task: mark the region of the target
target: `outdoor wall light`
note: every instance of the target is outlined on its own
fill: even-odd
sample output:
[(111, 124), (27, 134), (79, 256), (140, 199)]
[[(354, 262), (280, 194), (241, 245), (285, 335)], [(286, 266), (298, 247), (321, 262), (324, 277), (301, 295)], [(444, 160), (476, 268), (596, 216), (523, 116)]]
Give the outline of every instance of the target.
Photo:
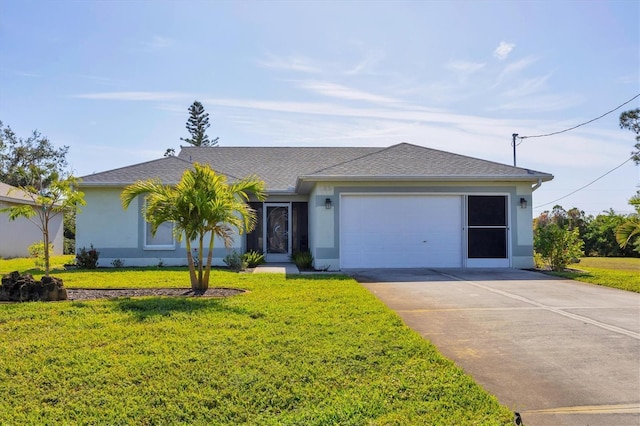
[(527, 207), (527, 200), (524, 198), (520, 198), (520, 206), (522, 209), (526, 209)]
[(330, 198), (326, 198), (325, 201), (325, 208), (327, 209), (331, 209), (332, 207), (332, 200)]

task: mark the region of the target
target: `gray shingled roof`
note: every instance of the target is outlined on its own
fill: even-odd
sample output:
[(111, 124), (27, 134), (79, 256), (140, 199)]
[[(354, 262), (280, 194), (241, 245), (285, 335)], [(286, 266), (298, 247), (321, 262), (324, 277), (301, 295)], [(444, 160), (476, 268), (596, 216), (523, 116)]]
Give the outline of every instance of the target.
[(383, 180), (387, 179), (444, 180), (513, 180), (524, 181), (551, 180), (553, 175), (404, 143), (384, 148), (352, 147), (183, 147), (178, 157), (170, 157), (83, 177), (83, 185), (126, 185), (142, 179), (157, 178), (168, 184), (177, 182), (184, 170), (194, 162), (208, 164), (219, 173), (225, 174), (231, 179), (254, 175), (265, 181), (268, 192), (293, 192), (301, 189), (304, 182), (327, 180)]
[(381, 149), (364, 156), (315, 171), (311, 176), (370, 176), (445, 177), (530, 177), (532, 171), (502, 164), (424, 147), (405, 143), (401, 143), (387, 148)]
[(379, 151), (381, 148), (327, 147), (221, 147), (213, 148), (191, 147), (183, 147), (179, 155), (181, 159), (208, 164), (217, 172), (237, 177), (243, 177), (254, 174), (265, 181), (266, 187), (271, 191), (293, 191), (298, 177), (330, 166), (359, 158), (365, 155)]
[(176, 157), (167, 157), (160, 159), (102, 172), (96, 173), (81, 177), (82, 181), (81, 186), (121, 186), (130, 184), (140, 180), (155, 179), (159, 179), (164, 183), (171, 184), (179, 181), (184, 171), (192, 167), (191, 163)]

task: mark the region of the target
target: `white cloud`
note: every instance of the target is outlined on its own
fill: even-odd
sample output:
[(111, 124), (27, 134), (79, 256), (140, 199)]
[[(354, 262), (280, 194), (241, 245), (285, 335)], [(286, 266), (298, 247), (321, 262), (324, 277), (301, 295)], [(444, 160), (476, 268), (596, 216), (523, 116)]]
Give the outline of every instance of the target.
[(300, 56), (280, 57), (269, 54), (266, 59), (259, 60), (257, 61), (260, 66), (267, 68), (280, 69), (310, 73), (316, 73), (321, 71), (317, 66), (312, 65), (308, 59)]
[(317, 81), (300, 81), (296, 83), (298, 87), (311, 91), (324, 96), (347, 100), (362, 101), (387, 104), (392, 103), (398, 103), (399, 101), (391, 98), (355, 89), (329, 82)]
[(471, 74), (476, 72), (480, 70), (485, 67), (485, 63), (478, 63), (462, 61), (454, 61), (446, 64), (445, 67), (452, 70), (466, 74)]
[(579, 95), (563, 94), (549, 94), (545, 95), (537, 95), (520, 98), (511, 102), (500, 105), (492, 109), (497, 110), (521, 111), (532, 112), (544, 112), (564, 110), (581, 104), (585, 101), (584, 97)]
[(516, 75), (527, 68), (539, 59), (533, 56), (532, 56), (528, 56), (515, 62), (510, 63), (506, 65), (502, 72), (498, 76), (496, 82), (492, 87), (492, 89), (502, 84), (503, 80), (514, 75)]
[(88, 80), (101, 85), (110, 86), (119, 85), (123, 83), (123, 80), (114, 79), (112, 78), (94, 75), (76, 74), (76, 77)]
[(100, 100), (138, 101), (166, 101), (182, 99), (189, 99), (195, 97), (192, 94), (179, 92), (132, 92), (104, 92), (72, 95), (73, 98)]
[(499, 45), (494, 51), (494, 56), (500, 60), (502, 60), (506, 59), (515, 46), (515, 44), (502, 41), (501, 41)]
[(504, 93), (505, 96), (512, 97), (519, 97), (529, 95), (544, 90), (547, 86), (547, 82), (551, 76), (551, 73), (547, 74), (548, 75), (527, 79), (521, 80), (518, 84), (510, 86), (512, 87)]
[(151, 40), (140, 42), (144, 47), (151, 50), (157, 50), (164, 49), (170, 47), (174, 45), (174, 41), (168, 38), (158, 35), (154, 35)]
[(14, 74), (17, 76), (24, 77), (39, 78), (43, 76), (40, 74), (29, 72), (18, 71), (14, 71)]
[(469, 79), (485, 67), (485, 63), (481, 63), (464, 61), (453, 61), (446, 64), (444, 67), (454, 72), (457, 78), (457, 82), (456, 86), (459, 88), (468, 88)]
[(514, 73), (521, 71), (525, 69), (538, 60), (535, 56), (528, 56), (518, 61), (509, 64), (504, 68), (503, 74), (507, 74)]
[(352, 68), (344, 72), (344, 74), (352, 76), (355, 75), (368, 74), (372, 74), (372, 70), (373, 66), (380, 62), (384, 58), (384, 54), (375, 51), (371, 51), (366, 54), (364, 59), (357, 64)]

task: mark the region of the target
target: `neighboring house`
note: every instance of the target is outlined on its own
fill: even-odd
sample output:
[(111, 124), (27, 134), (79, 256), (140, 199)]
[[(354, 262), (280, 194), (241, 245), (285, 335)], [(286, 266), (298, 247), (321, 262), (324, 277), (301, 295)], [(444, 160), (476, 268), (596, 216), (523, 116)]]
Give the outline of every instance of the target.
[[(267, 262), (287, 261), (293, 251), (311, 250), (317, 269), (432, 267), (502, 267), (533, 268), (532, 193), (542, 182), (552, 180), (552, 175), (404, 143), (384, 148), (354, 147), (183, 147), (179, 155), (85, 176), (81, 183), (87, 205), (77, 216), (76, 247), (93, 245), (100, 253), (100, 266), (108, 266), (113, 259), (123, 259), (126, 265), (186, 264), (184, 241), (180, 244), (174, 241), (170, 222), (153, 237), (141, 214), (143, 199), (123, 211), (119, 197), (124, 187), (138, 180), (158, 177), (164, 184), (175, 184), (194, 161), (205, 164), (232, 180), (255, 174), (267, 184), (267, 201), (250, 203), (259, 215), (258, 227), (252, 232), (236, 238), (234, 248), (239, 252), (255, 250), (265, 253)], [(219, 265), (228, 252), (219, 240), (215, 243), (214, 262)]]
[[(19, 218), (10, 222), (8, 213), (0, 213), (0, 258), (25, 257), (29, 257), (28, 247), (33, 244), (38, 242), (43, 241), (43, 234), (39, 227), (33, 222), (25, 218)], [(23, 191), (8, 184), (0, 183), (0, 209), (25, 204), (34, 205), (33, 200)], [(49, 225), (49, 234), (51, 243), (53, 244), (54, 250), (52, 254), (59, 255), (63, 255), (64, 238), (63, 219), (62, 215), (57, 215), (50, 220)], [(32, 219), (38, 221), (37, 216)]]

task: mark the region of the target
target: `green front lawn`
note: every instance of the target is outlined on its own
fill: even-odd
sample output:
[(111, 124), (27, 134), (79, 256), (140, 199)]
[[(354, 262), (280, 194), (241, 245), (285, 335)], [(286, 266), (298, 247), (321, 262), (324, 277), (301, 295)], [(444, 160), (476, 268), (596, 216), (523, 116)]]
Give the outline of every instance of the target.
[(640, 292), (640, 258), (616, 258), (589, 257), (585, 258), (581, 258), (579, 263), (569, 266), (573, 269), (563, 272), (556, 272), (552, 274), (555, 275), (584, 282), (636, 292)]
[[(403, 324), (399, 317), (353, 280), (342, 276), (303, 276), (286, 278), (280, 275), (213, 272), (211, 286), (246, 288), (246, 294), (224, 299), (190, 298), (146, 298), (72, 302), (0, 304), (0, 411), (3, 424), (193, 424), (220, 425), (409, 425), (418, 424), (459, 425), (508, 425), (512, 414), (426, 341)], [(114, 271), (54, 271), (70, 287), (188, 287), (187, 271), (179, 268), (130, 269)], [(0, 260), (0, 274), (15, 270), (15, 260)]]

